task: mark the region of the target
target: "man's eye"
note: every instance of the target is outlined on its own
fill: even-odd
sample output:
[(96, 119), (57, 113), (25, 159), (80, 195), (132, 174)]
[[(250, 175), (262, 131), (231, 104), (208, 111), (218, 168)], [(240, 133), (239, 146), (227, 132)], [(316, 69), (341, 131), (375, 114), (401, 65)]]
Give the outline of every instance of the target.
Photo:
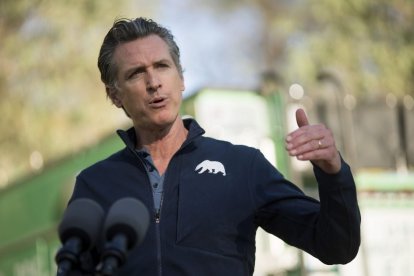
[(137, 77), (143, 73), (143, 71), (141, 70), (137, 70), (133, 71), (130, 75), (129, 78), (132, 78)]
[(161, 68), (166, 68), (170, 66), (166, 63), (160, 63), (156, 65), (158, 66), (156, 67)]

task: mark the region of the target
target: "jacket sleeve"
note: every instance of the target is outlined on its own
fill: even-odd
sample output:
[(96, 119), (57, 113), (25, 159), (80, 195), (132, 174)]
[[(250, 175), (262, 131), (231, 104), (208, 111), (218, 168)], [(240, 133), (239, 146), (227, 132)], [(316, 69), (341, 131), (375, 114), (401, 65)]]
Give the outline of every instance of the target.
[(314, 171), (319, 187), (319, 201), (306, 195), (296, 186), (287, 180), (266, 160), (262, 154), (258, 153), (253, 163), (250, 182), (253, 189), (256, 207), (256, 223), (268, 232), (273, 234), (289, 244), (307, 252), (326, 264), (345, 264), (354, 259), (358, 251), (360, 243), (360, 225), (361, 221), (357, 198), (355, 183), (349, 166), (342, 160), (341, 170), (336, 174), (327, 174), (315, 167)]

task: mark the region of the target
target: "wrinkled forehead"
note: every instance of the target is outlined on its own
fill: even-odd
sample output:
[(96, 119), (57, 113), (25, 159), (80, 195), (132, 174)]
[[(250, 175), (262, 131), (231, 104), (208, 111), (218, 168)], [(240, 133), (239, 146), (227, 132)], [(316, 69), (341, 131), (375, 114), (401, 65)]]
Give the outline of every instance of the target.
[(163, 39), (156, 35), (152, 35), (145, 37), (136, 39), (132, 41), (122, 43), (117, 46), (114, 52), (113, 58), (113, 62), (120, 68), (125, 65), (141, 63), (146, 64), (149, 62), (153, 62), (157, 60), (166, 59), (172, 61), (168, 46)]

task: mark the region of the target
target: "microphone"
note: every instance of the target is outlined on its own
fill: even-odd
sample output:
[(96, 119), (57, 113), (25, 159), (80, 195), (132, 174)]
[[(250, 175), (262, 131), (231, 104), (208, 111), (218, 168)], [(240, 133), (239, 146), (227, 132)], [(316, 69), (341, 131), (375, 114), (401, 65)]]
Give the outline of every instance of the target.
[(79, 263), (79, 255), (83, 252), (89, 250), (95, 243), (100, 234), (100, 232), (104, 219), (104, 212), (100, 205), (94, 201), (89, 199), (84, 198), (75, 200), (70, 204), (68, 206), (63, 215), (62, 220), (58, 228), (58, 232), (60, 240), (63, 245), (59, 250), (55, 257), (56, 264), (58, 265), (57, 276), (69, 275), (73, 267)]
[(105, 239), (107, 242), (104, 250), (102, 254), (101, 274), (106, 276), (114, 273), (116, 269), (125, 263), (127, 255), (127, 252), (142, 242), (146, 234), (149, 224), (149, 212), (145, 205), (139, 200), (132, 198), (124, 198), (115, 202), (111, 207), (107, 215), (104, 225), (104, 231)]

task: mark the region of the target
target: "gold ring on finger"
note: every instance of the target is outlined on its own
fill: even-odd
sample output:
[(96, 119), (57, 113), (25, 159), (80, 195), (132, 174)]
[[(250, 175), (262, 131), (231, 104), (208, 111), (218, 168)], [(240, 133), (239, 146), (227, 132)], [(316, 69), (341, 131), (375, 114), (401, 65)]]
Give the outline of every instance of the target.
[(319, 149), (322, 148), (323, 144), (322, 145), (322, 140), (318, 140), (318, 147)]

